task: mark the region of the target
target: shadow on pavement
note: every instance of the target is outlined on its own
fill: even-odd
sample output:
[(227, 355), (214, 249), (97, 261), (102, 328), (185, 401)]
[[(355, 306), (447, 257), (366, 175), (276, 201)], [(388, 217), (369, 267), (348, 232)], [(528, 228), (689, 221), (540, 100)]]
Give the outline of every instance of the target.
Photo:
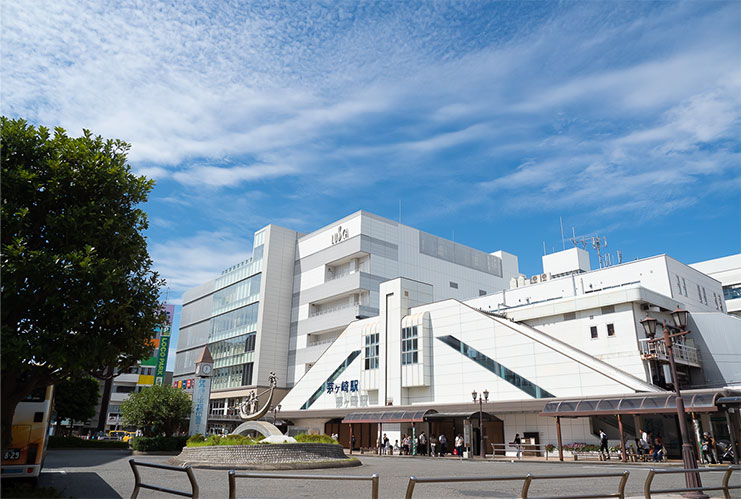
[(52, 487), (61, 493), (63, 497), (72, 497), (82, 499), (86, 498), (107, 499), (111, 498), (116, 499), (122, 499), (121, 495), (96, 473), (92, 472), (84, 472), (46, 473), (42, 471), (39, 480), (39, 485), (43, 487)]
[(132, 457), (131, 451), (120, 449), (107, 450), (91, 449), (53, 449), (48, 451), (47, 455), (44, 462), (44, 469), (69, 468), (85, 468), (93, 466), (97, 466), (119, 460), (127, 460)]

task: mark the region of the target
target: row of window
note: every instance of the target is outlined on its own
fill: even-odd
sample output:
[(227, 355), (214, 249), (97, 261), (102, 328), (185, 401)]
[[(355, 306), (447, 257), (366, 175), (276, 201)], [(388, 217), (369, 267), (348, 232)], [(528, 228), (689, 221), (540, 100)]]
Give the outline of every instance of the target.
[[(682, 296), (689, 297), (687, 287), (686, 279), (678, 275), (675, 275), (676, 279), (676, 285), (678, 294)], [(705, 288), (696, 283), (698, 300), (699, 302), (709, 306), (707, 294)], [(722, 296), (714, 292), (713, 293), (714, 306), (716, 310), (723, 311), (723, 300)], [(739, 290), (739, 294), (741, 297), (741, 290)], [(724, 293), (725, 295), (725, 288)]]
[[(418, 326), (413, 326), (402, 328), (402, 340), (401, 345), (402, 361), (402, 365), (416, 364), (419, 363), (419, 331)], [(380, 350), (379, 343), (379, 333), (365, 335), (364, 356), (364, 370), (375, 369), (379, 367), (379, 354)]]
[[(449, 285), (450, 287), (454, 289), (459, 289), (459, 286), (457, 282), (451, 281), (450, 280)], [(479, 289), (479, 296), (483, 296), (487, 295), (487, 292), (484, 290)]]
[[(598, 327), (596, 326), (591, 326), (590, 329), (590, 333), (591, 339), (597, 339), (599, 336), (598, 331)], [(614, 324), (607, 324), (607, 336), (610, 337), (615, 336), (615, 331)]]
[(253, 370), (253, 363), (249, 362), (241, 365), (215, 369), (212, 381), (212, 390), (216, 390), (229, 388), (233, 388), (241, 386), (248, 386), (252, 384)]

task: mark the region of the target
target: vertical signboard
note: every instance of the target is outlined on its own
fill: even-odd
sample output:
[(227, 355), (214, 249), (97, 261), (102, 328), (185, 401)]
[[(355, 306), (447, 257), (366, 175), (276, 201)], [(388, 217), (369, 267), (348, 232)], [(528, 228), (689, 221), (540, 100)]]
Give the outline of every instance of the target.
[(193, 390), (192, 409), (190, 420), (189, 433), (191, 436), (197, 434), (205, 435), (207, 426), (211, 381), (211, 377), (197, 377), (195, 381)]
[(166, 371), (169, 348), (172, 319), (174, 309), (174, 305), (165, 305), (164, 308), (167, 315), (167, 323), (160, 329), (159, 336), (159, 343), (156, 355), (156, 365), (154, 381), (154, 385), (162, 385), (164, 382)]

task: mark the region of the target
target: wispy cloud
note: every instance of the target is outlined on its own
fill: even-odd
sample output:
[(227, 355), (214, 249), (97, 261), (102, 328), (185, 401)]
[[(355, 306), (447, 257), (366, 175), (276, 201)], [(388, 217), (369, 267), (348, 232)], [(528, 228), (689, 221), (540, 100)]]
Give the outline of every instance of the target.
[(155, 268), (167, 281), (168, 288), (176, 298), (184, 291), (214, 278), (218, 276), (223, 269), (246, 259), (251, 255), (252, 244), (249, 239), (238, 237), (232, 233), (200, 231), (193, 236), (176, 238), (162, 241), (150, 245), (149, 251), (155, 263)]

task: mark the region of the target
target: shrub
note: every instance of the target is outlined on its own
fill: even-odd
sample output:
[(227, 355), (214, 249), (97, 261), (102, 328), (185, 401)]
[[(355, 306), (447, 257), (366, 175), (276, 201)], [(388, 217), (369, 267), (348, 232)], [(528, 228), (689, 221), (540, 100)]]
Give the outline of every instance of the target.
[(186, 436), (172, 437), (157, 436), (153, 437), (134, 437), (131, 441), (133, 450), (146, 452), (165, 451), (180, 451), (185, 446), (188, 439)]
[(340, 444), (336, 440), (326, 435), (318, 435), (301, 434), (294, 436), (294, 437), (298, 443), (313, 443), (336, 444)]
[(203, 435), (197, 434), (188, 439), (186, 445), (189, 447), (212, 446), (229, 445), (253, 445), (259, 442), (261, 439), (252, 439), (252, 438), (240, 435), (228, 435), (224, 436), (218, 435), (211, 435), (205, 438)]
[(128, 449), (130, 445), (126, 442), (115, 440), (87, 440), (76, 437), (70, 437), (50, 436), (48, 446), (53, 449), (76, 448), (90, 448), (113, 449)]

